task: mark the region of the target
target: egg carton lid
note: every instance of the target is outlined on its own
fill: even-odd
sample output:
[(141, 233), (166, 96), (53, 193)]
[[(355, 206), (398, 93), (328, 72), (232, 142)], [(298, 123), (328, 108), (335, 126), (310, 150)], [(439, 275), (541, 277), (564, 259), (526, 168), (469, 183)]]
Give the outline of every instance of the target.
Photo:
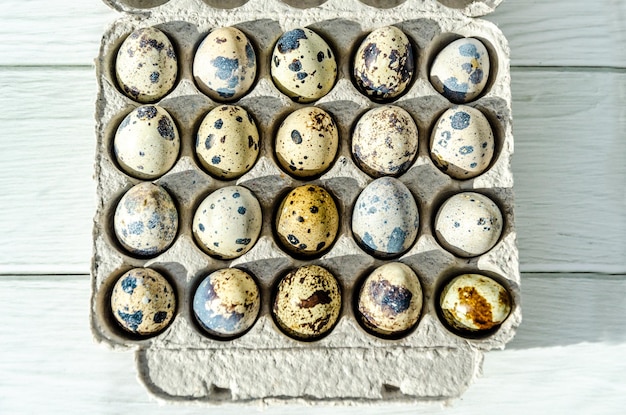
[(204, 10), (219, 9), (250, 12), (260, 7), (264, 9), (275, 9), (278, 13), (282, 9), (318, 9), (322, 14), (324, 10), (335, 10), (339, 9), (354, 10), (359, 8), (382, 9), (393, 9), (395, 13), (404, 11), (417, 13), (424, 12), (436, 13), (440, 9), (445, 15), (456, 14), (468, 17), (479, 17), (492, 13), (503, 0), (266, 0), (262, 1), (258, 0), (102, 0), (106, 5), (120, 12), (146, 16), (164, 11), (183, 10), (194, 10), (200, 12)]

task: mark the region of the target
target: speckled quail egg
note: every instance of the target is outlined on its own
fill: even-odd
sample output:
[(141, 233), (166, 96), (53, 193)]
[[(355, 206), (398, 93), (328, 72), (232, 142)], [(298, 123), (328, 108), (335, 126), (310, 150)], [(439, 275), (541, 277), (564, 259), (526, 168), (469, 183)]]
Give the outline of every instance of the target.
[(140, 256), (152, 256), (164, 252), (174, 241), (178, 228), (178, 212), (173, 200), (166, 190), (160, 186), (149, 182), (144, 182), (134, 186), (123, 195), (116, 208), (114, 216), (114, 232), (120, 244), (132, 254)]
[(280, 165), (288, 172), (296, 177), (306, 178), (321, 174), (330, 168), (337, 152), (339, 139), (338, 129), (331, 115), (318, 107), (306, 107), (292, 112), (282, 123), (277, 132), (275, 148), (277, 158)]
[(399, 107), (388, 105), (368, 111), (358, 121), (353, 133), (351, 149), (355, 160), (359, 167), (368, 174), (374, 177), (378, 177), (387, 175), (398, 176), (406, 172), (413, 162), (416, 156), (418, 148), (418, 132), (416, 124), (408, 112)]
[(123, 120), (119, 126), (114, 137), (113, 150), (116, 159), (120, 167), (131, 176), (141, 179), (154, 179), (161, 176), (171, 169), (177, 159), (180, 147), (180, 138), (174, 121), (166, 110), (156, 105), (146, 105), (137, 108), (130, 112)]
[(484, 172), (489, 166), (494, 154), (495, 144), (494, 135), (488, 120), (479, 110), (466, 106), (456, 106), (445, 111), (438, 120), (431, 135), (430, 152), (433, 162), (445, 173), (456, 179), (470, 179)]
[(287, 335), (300, 340), (316, 340), (329, 333), (337, 321), (341, 308), (341, 294), (339, 285), (335, 277), (325, 268), (315, 265), (307, 265), (292, 271), (282, 278), (277, 288), (272, 310), (276, 323)]
[(206, 94), (212, 99), (221, 102), (239, 99), (249, 91), (255, 81), (257, 69), (256, 55), (253, 46), (245, 34), (235, 27), (224, 27), (215, 29), (209, 33), (199, 46), (193, 61), (193, 76), (200, 90)]
[(457, 330), (476, 333), (492, 329), (504, 322), (511, 310), (511, 298), (508, 292), (502, 285), (490, 278), (479, 274), (463, 274), (455, 278), (446, 285), (440, 295), (439, 304), (444, 318), (448, 325)]
[(415, 59), (411, 43), (405, 34), (399, 29), (393, 26), (387, 26), (372, 31), (363, 41), (359, 47), (354, 58), (353, 76), (357, 85), (361, 91), (375, 100), (388, 100), (396, 98), (405, 91), (412, 79), (415, 67)]
[(320, 254), (328, 250), (335, 239), (338, 231), (339, 221), (339, 213), (333, 197), (322, 187), (314, 185), (304, 185), (294, 189), (285, 196), (279, 207), (276, 218), (276, 232), (280, 243), (290, 253), (303, 256), (311, 256)]
[(165, 96), (173, 87), (177, 78), (178, 67), (176, 53), (170, 40), (162, 31), (153, 27), (145, 27), (132, 32), (123, 42), (117, 54), (115, 69), (118, 84), (124, 93), (135, 101), (145, 103), (154, 102)]
[(229, 338), (237, 336), (248, 330), (255, 322), (260, 309), (260, 294), (256, 281), (245, 271), (235, 268), (225, 268), (213, 272), (202, 281), (196, 290), (193, 299), (193, 310), (195, 317), (203, 329), (211, 335), (223, 338)]
[(502, 232), (503, 222), (502, 213), (496, 204), (488, 197), (474, 192), (465, 192), (454, 195), (444, 202), (436, 215), (435, 224), (436, 237), (443, 247), (458, 256), (469, 257), (480, 255), (490, 250), (498, 241)]
[(470, 102), (475, 99), (483, 92), (488, 80), (490, 72), (490, 65), (489, 54), (484, 44), (476, 38), (462, 38), (451, 43), (439, 52), (433, 61), (430, 72), (430, 80), (435, 89), (450, 101), (459, 104)]
[(262, 213), (260, 204), (252, 192), (243, 186), (228, 186), (219, 189), (210, 194), (201, 202), (196, 211), (193, 219), (192, 228), (193, 234), (200, 247), (210, 255), (224, 259), (231, 259), (243, 255), (253, 247), (259, 236), (262, 225)]
[(407, 187), (397, 179), (390, 177), (384, 177), (375, 180), (365, 187), (355, 202), (352, 219), (352, 230), (357, 243), (366, 251), (377, 257), (384, 258), (400, 255), (409, 249), (417, 237), (419, 224), (419, 216), (416, 201)]
[(423, 297), (420, 283), (414, 271), (407, 265), (397, 262), (391, 262), (377, 268), (366, 278), (361, 287), (358, 295), (357, 316), (368, 330), (383, 336), (400, 336), (413, 328), (417, 322), (421, 313)]
[(271, 60), (271, 76), (279, 90), (297, 102), (305, 103), (314, 101), (326, 95), (333, 88), (337, 74), (337, 65), (334, 54), (324, 39), (309, 28), (297, 28), (284, 33), (276, 43)]
[(113, 317), (122, 328), (128, 332), (142, 336), (150, 336), (158, 333), (167, 327), (173, 319), (176, 309), (176, 298), (174, 290), (166, 278), (157, 271), (147, 268), (136, 268), (128, 271), (119, 278), (113, 288), (110, 301)]
[(196, 153), (201, 164), (208, 173), (217, 178), (230, 180), (240, 177), (252, 168), (259, 154), (259, 133), (255, 122), (251, 115), (242, 107), (230, 105), (223, 105), (210, 111), (203, 120), (197, 133), (196, 142)]

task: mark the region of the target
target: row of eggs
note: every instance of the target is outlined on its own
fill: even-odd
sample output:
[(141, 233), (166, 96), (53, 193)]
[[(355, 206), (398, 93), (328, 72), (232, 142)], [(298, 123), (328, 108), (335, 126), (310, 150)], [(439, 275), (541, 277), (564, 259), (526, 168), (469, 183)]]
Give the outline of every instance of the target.
[[(398, 176), (406, 172), (416, 159), (418, 150), (418, 128), (412, 116), (403, 108), (393, 105), (386, 105), (369, 110), (358, 119), (352, 133), (351, 151), (358, 166), (371, 177)], [(129, 112), (118, 127), (113, 140), (113, 154), (119, 167), (128, 174), (139, 179), (156, 179), (171, 169), (179, 156), (181, 141), (175, 121), (165, 109), (157, 105), (143, 105)], [(252, 168), (260, 153), (260, 135), (253, 117), (244, 108), (234, 105), (222, 105), (211, 110), (203, 119), (196, 133), (195, 152), (202, 167), (212, 176), (222, 180), (231, 180), (240, 177)], [(480, 110), (464, 105), (450, 107), (440, 116), (432, 129), (429, 151), (434, 164), (451, 177), (460, 180), (474, 178), (489, 168), (495, 152), (495, 140), (493, 131), (488, 120)], [(339, 129), (331, 114), (318, 107), (303, 107), (289, 114), (282, 122), (277, 130), (273, 148), (278, 163), (284, 171), (298, 179), (306, 179), (321, 175), (332, 166), (339, 148)]]
[[(275, 322), (282, 332), (296, 340), (313, 341), (329, 334), (341, 315), (342, 301), (340, 284), (330, 271), (318, 265), (305, 265), (289, 272), (280, 279), (273, 293), (271, 312)], [(421, 284), (415, 272), (408, 266), (399, 262), (390, 262), (375, 269), (360, 283), (354, 303), (355, 316), (367, 332), (383, 338), (400, 338), (410, 333), (417, 324), (423, 309), (423, 296)], [(211, 337), (225, 340), (241, 336), (255, 324), (261, 308), (260, 289), (254, 277), (244, 270), (236, 268), (223, 268), (206, 275), (197, 287), (190, 302), (195, 319), (200, 327)], [(173, 320), (176, 313), (177, 301), (175, 291), (166, 277), (151, 268), (134, 268), (123, 274), (114, 284), (110, 298), (111, 316), (128, 333), (141, 337), (148, 337), (162, 332)], [(457, 334), (470, 337), (493, 332), (510, 314), (512, 300), (507, 290), (492, 278), (479, 274), (461, 274), (449, 281), (440, 293), (437, 311), (447, 327)]]
[[(353, 207), (351, 225), (353, 235), (360, 247), (369, 254), (382, 259), (396, 257), (408, 251), (417, 238), (419, 226), (419, 212), (415, 199), (407, 187), (396, 178), (384, 177), (375, 180), (363, 189)], [(260, 235), (263, 221), (261, 205), (255, 195), (244, 186), (226, 186), (213, 191), (196, 208), (192, 223), (192, 232), (197, 245), (210, 256), (221, 259), (233, 259), (245, 254), (254, 246)], [(334, 197), (323, 187), (316, 185), (303, 185), (290, 190), (282, 199), (275, 214), (274, 227), (276, 238), (283, 249), (293, 256), (307, 258), (321, 256), (330, 249), (339, 232), (340, 215)], [(134, 186), (123, 195), (115, 209), (113, 224), (114, 233), (118, 241), (129, 253), (142, 257), (156, 256), (169, 248), (178, 233), (178, 212), (172, 197), (159, 185), (146, 182)], [(487, 196), (474, 192), (462, 192), (449, 197), (439, 208), (434, 223), (435, 234), (441, 246), (459, 257), (472, 257), (481, 255), (493, 248), (499, 240), (503, 229), (503, 215), (497, 204)]]
[[(337, 62), (332, 48), (319, 34), (308, 28), (296, 28), (282, 34), (275, 45), (270, 64), (270, 74), (277, 88), (296, 102), (306, 103), (316, 101), (332, 90), (337, 78)], [(194, 56), (192, 69), (194, 80), (201, 91), (216, 102), (227, 102), (240, 99), (250, 91), (257, 76), (257, 59), (253, 45), (243, 32), (233, 26), (213, 29), (200, 44)], [(145, 27), (132, 32), (123, 42), (118, 51), (115, 63), (115, 72), (119, 88), (133, 100), (143, 103), (157, 102), (172, 90), (178, 77), (177, 57), (172, 41), (156, 27)], [(361, 92), (376, 101), (388, 101), (396, 99), (406, 92), (415, 74), (416, 51), (406, 34), (394, 26), (385, 26), (370, 32), (361, 43), (354, 56), (352, 74), (354, 82)], [(479, 97), (487, 84), (490, 71), (490, 60), (488, 50), (482, 42), (475, 38), (461, 38), (444, 47), (434, 58), (429, 75), (433, 87), (446, 98), (455, 103), (467, 103)]]

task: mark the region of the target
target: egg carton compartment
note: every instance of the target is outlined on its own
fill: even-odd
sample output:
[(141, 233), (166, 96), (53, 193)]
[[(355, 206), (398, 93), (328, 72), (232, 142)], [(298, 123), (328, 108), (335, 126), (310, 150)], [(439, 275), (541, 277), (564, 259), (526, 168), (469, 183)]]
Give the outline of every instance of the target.
[[(208, 402), (281, 402), (292, 401), (349, 403), (446, 400), (460, 396), (480, 372), (484, 351), (505, 346), (521, 321), (519, 276), (513, 208), (513, 181), (510, 163), (513, 146), (508, 47), (502, 34), (492, 23), (468, 18), (459, 11), (462, 1), (444, 7), (438, 2), (406, 1), (394, 8), (378, 9), (355, 0), (316, 2), (310, 8), (296, 9), (280, 1), (258, 2), (251, 0), (228, 10), (214, 8), (210, 1), (141, 1), (109, 2), (127, 13), (142, 10), (141, 18), (125, 14), (105, 32), (97, 64), (98, 83), (96, 175), (99, 201), (94, 223), (93, 291), (91, 321), (95, 338), (113, 347), (136, 350), (140, 378), (159, 399)], [(393, 258), (378, 258), (360, 247), (352, 231), (352, 217), (358, 195), (376, 179), (359, 169), (350, 148), (356, 122), (369, 110), (392, 104), (406, 110), (416, 123), (419, 136), (417, 154), (407, 171), (396, 178), (410, 190), (419, 211), (418, 237), (406, 252)], [(214, 28), (234, 26), (246, 35), (256, 51), (257, 76), (249, 93), (228, 105), (237, 105), (248, 111), (259, 130), (259, 156), (251, 169), (235, 180), (213, 178), (202, 166), (195, 151), (196, 134), (206, 113), (225, 104), (211, 99), (199, 90), (192, 73), (193, 56), (204, 37)], [(119, 243), (113, 227), (115, 210), (124, 193), (144, 181), (125, 173), (115, 158), (113, 143), (117, 129), (128, 114), (142, 105), (157, 105), (169, 112), (180, 135), (180, 150), (172, 168), (152, 181), (171, 195), (178, 213), (178, 228), (170, 248), (148, 257), (131, 253)], [(434, 57), (452, 41), (465, 37), (479, 38), (489, 51), (491, 71), (482, 95), (466, 104), (484, 113), (494, 133), (494, 155), (486, 172), (467, 180), (456, 180), (435, 166), (429, 152), (429, 142), (439, 116), (455, 105), (435, 90), (428, 76)], [(337, 278), (341, 291), (342, 306), (336, 327), (318, 341), (298, 341), (279, 330), (271, 311), (277, 283), (287, 273), (303, 265), (321, 265)], [(382, 338), (363, 328), (355, 312), (355, 298), (365, 278), (378, 266), (392, 262), (403, 262), (417, 273), (423, 293), (423, 305), (417, 325), (398, 339)], [(251, 250), (236, 259), (218, 259), (204, 252), (192, 233), (193, 216), (203, 199), (215, 191), (235, 184), (251, 190), (260, 203), (263, 220), (259, 238)], [(311, 103), (297, 103), (278, 90), (270, 75), (272, 51), (282, 33), (297, 27), (309, 27), (326, 40), (337, 59), (337, 80), (329, 94)], [(193, 294), (203, 278), (213, 271), (236, 266), (252, 275), (260, 288), (260, 315), (249, 330), (238, 337), (226, 340), (207, 334), (196, 321), (192, 307)], [(407, 92), (392, 102), (379, 104), (361, 93), (352, 80), (352, 61), (359, 45), (371, 30), (388, 25), (399, 27), (410, 39), (416, 55), (415, 76)], [(143, 104), (126, 95), (116, 82), (115, 59), (122, 42), (135, 28), (156, 27), (168, 36), (177, 55), (178, 71), (174, 88), (157, 102)], [(295, 187), (318, 184), (329, 192), (338, 206), (339, 218), (337, 237), (328, 252), (309, 258), (291, 254), (279, 243), (274, 223), (282, 198)], [(311, 106), (323, 109), (333, 117), (339, 131), (339, 146), (330, 169), (309, 180), (296, 178), (280, 167), (273, 144), (280, 125), (292, 111)], [(168, 279), (178, 302), (171, 325), (151, 337), (131, 335), (115, 321), (110, 304), (114, 284), (124, 273), (136, 267), (154, 269)], [(503, 230), (495, 246), (482, 255), (467, 258), (457, 257), (442, 247), (434, 229), (435, 215), (445, 200), (458, 193), (471, 191), (486, 195), (498, 205), (503, 215)], [(446, 324), (437, 304), (444, 286), (455, 276), (467, 273), (480, 273), (500, 283), (511, 296), (511, 313), (501, 325), (479, 336), (460, 333)]]
[[(387, 9), (406, 9), (411, 8), (420, 12), (427, 10), (443, 10), (444, 15), (458, 13), (470, 17), (479, 17), (493, 12), (503, 0), (429, 0), (418, 2), (410, 0), (358, 0), (360, 8)], [(182, 10), (189, 7), (202, 10), (215, 8), (226, 10), (237, 10), (257, 7), (249, 3), (255, 3), (255, 0), (103, 0), (105, 4), (119, 11), (136, 14), (147, 14), (154, 10), (173, 10), (177, 8)], [(296, 9), (320, 8), (333, 11), (340, 2), (333, 0), (277, 0), (280, 6), (286, 6)]]

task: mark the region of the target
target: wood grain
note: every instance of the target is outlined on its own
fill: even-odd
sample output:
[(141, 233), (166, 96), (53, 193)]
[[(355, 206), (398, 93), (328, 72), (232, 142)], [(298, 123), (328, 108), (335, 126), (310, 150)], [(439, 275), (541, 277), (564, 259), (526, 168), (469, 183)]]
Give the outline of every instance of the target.
[[(341, 414), (444, 414), (494, 414), (504, 411), (508, 414), (544, 413), (548, 401), (552, 413), (599, 414), (618, 414), (626, 403), (624, 388), (626, 384), (626, 336), (620, 328), (626, 307), (620, 294), (626, 292), (626, 279), (592, 274), (582, 278), (567, 274), (559, 278), (544, 274), (524, 274), (524, 298), (529, 298), (523, 324), (509, 350), (486, 353), (483, 377), (477, 380), (461, 399), (444, 409), (439, 406), (385, 405), (370, 407), (341, 407)], [(35, 276), (31, 277), (7, 276), (0, 278), (0, 315), (4, 316), (0, 336), (0, 414), (132, 413), (137, 414), (240, 414), (242, 408), (230, 405), (214, 408), (175, 405), (159, 406), (137, 382), (133, 352), (114, 352), (92, 341), (88, 326), (89, 278), (85, 275), (65, 277)], [(328, 414), (329, 408), (288, 405), (268, 408), (265, 412), (276, 414)], [(600, 293), (610, 294), (603, 298)]]

